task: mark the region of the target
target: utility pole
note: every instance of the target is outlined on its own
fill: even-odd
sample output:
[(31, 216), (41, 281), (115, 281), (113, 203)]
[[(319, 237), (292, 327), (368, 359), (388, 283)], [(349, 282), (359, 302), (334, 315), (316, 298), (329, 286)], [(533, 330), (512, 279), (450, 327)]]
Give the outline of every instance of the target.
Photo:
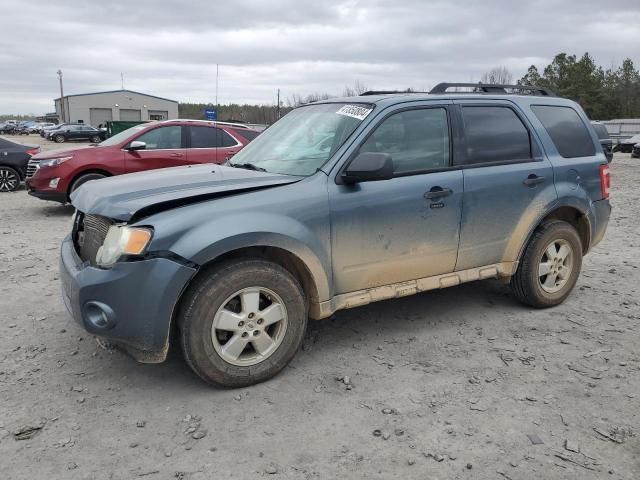
[(218, 119), (219, 115), (218, 94), (219, 73), (219, 66), (220, 65), (216, 64), (216, 71), (215, 90), (215, 94), (216, 114), (216, 122)]
[(121, 72), (121, 89), (124, 90), (124, 74), (125, 73)]
[(65, 114), (64, 98), (63, 83), (63, 78), (61, 69), (60, 68), (57, 72), (58, 78), (59, 76), (60, 99), (60, 107), (61, 119), (61, 123), (64, 123), (66, 115)]
[(277, 92), (277, 103), (276, 116), (277, 116), (276, 120), (279, 120), (280, 118), (280, 90), (278, 87)]

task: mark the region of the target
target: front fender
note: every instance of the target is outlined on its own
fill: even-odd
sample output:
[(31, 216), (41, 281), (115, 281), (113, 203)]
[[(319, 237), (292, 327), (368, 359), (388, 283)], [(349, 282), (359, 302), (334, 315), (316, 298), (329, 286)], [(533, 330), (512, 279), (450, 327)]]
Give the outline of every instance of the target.
[(327, 301), (331, 295), (329, 278), (330, 278), (331, 267), (328, 244), (329, 238), (328, 231), (320, 234), (312, 230), (306, 225), (292, 218), (283, 215), (259, 213), (236, 214), (217, 218), (213, 221), (200, 224), (181, 235), (169, 249), (173, 252), (200, 265), (206, 264), (227, 253), (243, 248), (260, 246), (280, 248), (291, 253), (300, 259), (306, 266), (313, 278), (318, 292), (318, 301)]

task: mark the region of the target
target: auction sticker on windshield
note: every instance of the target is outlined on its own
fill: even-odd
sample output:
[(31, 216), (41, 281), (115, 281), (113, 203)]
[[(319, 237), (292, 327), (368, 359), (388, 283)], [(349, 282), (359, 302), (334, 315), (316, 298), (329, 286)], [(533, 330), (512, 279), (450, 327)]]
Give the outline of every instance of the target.
[(336, 113), (340, 115), (343, 115), (358, 119), (359, 120), (364, 120), (366, 117), (373, 109), (356, 105), (345, 105), (339, 109)]

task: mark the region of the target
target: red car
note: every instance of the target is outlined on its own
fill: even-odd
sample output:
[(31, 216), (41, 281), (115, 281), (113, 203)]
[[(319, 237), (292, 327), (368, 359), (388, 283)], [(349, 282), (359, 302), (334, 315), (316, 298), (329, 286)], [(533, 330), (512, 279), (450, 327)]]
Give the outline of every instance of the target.
[(96, 145), (78, 149), (48, 152), (36, 155), (30, 160), (27, 168), (26, 183), (29, 194), (42, 199), (56, 201), (64, 203), (68, 202), (70, 193), (87, 181), (122, 174), (154, 169), (201, 163), (223, 163), (255, 138), (260, 133), (241, 125), (193, 120), (171, 120), (138, 125), (113, 136)]

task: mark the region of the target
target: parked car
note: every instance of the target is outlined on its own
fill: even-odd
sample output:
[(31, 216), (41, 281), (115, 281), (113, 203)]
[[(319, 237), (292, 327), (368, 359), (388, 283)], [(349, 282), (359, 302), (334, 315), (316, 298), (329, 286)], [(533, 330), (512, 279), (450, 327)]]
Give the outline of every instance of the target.
[(591, 123), (595, 131), (598, 136), (601, 146), (606, 157), (609, 163), (613, 160), (613, 140), (611, 139), (608, 131), (603, 123), (595, 121), (592, 121)]
[(640, 143), (638, 143), (634, 145), (634, 146), (631, 153), (631, 157), (636, 158), (640, 158)]
[(0, 123), (0, 134), (13, 134), (16, 132), (16, 128), (17, 128), (15, 123), (7, 122), (2, 122), (4, 123)]
[(39, 134), (42, 130), (44, 128), (48, 127), (55, 126), (55, 124), (50, 122), (38, 122), (33, 125), (27, 128), (29, 134), (37, 133)]
[[(48, 152), (36, 156), (30, 161), (27, 176), (27, 185), (29, 194), (45, 200), (67, 202), (70, 193), (87, 181), (105, 177), (146, 170), (201, 163), (222, 163), (239, 151), (259, 133), (247, 128), (233, 127), (226, 125), (215, 125), (211, 122), (180, 120), (140, 124), (113, 136), (95, 146), (72, 150)], [(60, 134), (58, 130), (52, 130), (49, 135), (55, 137)]]
[(40, 136), (44, 138), (48, 138), (49, 133), (55, 130), (71, 125), (78, 125), (76, 124), (67, 123), (64, 123), (60, 124), (55, 124), (47, 127), (43, 127), (40, 132)]
[(63, 126), (48, 133), (47, 138), (56, 142), (57, 143), (63, 143), (67, 141), (80, 140), (88, 140), (92, 143), (98, 143), (105, 139), (107, 134), (105, 130), (95, 128), (89, 125), (81, 124), (72, 124)]
[(627, 139), (621, 141), (614, 147), (613, 151), (615, 152), (628, 153), (632, 153), (633, 148), (636, 144), (640, 143), (640, 134), (631, 137)]
[(40, 147), (36, 146), (23, 145), (6, 139), (0, 138), (0, 192), (16, 191), (26, 176), (27, 165), (30, 158), (35, 155), (40, 151)]
[(159, 362), (165, 358), (174, 332), (188, 364), (202, 379), (216, 385), (242, 387), (268, 379), (286, 366), (302, 344), (308, 317), (319, 319), (331, 316), (335, 311), (481, 279), (500, 277), (510, 281), (515, 298), (534, 308), (552, 307), (564, 301), (577, 283), (583, 256), (602, 240), (610, 217), (608, 164), (591, 124), (578, 104), (529, 87), (532, 95), (512, 95), (487, 85), (487, 93), (449, 93), (447, 89), (469, 84), (443, 84), (426, 94), (369, 95), (323, 101), (294, 109), (233, 157), (227, 166), (191, 166), (109, 178), (85, 184), (71, 195), (76, 211), (74, 226), (61, 246), (61, 279), (66, 307), (86, 330), (123, 346), (141, 362)]

